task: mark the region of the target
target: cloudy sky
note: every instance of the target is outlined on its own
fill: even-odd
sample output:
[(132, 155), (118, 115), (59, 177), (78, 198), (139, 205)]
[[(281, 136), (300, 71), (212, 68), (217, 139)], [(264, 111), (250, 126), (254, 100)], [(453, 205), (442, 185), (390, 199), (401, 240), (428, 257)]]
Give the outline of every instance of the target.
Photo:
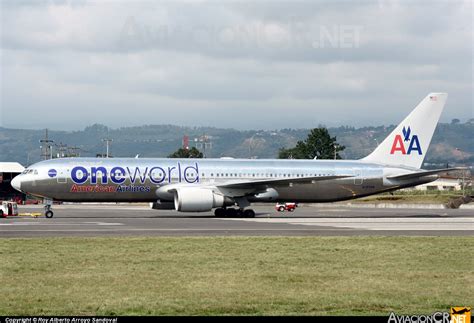
[(450, 97), (441, 121), (447, 122), (456, 117), (463, 121), (474, 117), (473, 86), (473, 6), (471, 1), (408, 1), (384, 0), (362, 1), (184, 1), (178, 2), (138, 1), (39, 0), (35, 1), (1, 0), (1, 92), (0, 127), (80, 129), (93, 123), (102, 123), (113, 127), (148, 124), (166, 124), (226, 127), (241, 129), (265, 129), (314, 127), (320, 124), (361, 126), (399, 123), (429, 91), (448, 92)]

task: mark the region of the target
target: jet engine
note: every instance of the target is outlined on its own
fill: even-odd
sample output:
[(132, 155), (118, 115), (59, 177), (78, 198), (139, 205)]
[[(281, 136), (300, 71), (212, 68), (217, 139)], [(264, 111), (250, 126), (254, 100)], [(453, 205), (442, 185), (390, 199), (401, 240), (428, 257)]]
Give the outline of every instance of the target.
[(177, 211), (186, 212), (204, 212), (209, 211), (213, 208), (219, 207), (223, 207), (226, 203), (226, 198), (222, 195), (214, 193), (213, 190), (205, 188), (177, 188), (174, 197), (174, 206)]
[(279, 196), (278, 192), (275, 189), (271, 188), (267, 188), (265, 192), (259, 193), (255, 195), (254, 200), (259, 201), (271, 202), (277, 200)]

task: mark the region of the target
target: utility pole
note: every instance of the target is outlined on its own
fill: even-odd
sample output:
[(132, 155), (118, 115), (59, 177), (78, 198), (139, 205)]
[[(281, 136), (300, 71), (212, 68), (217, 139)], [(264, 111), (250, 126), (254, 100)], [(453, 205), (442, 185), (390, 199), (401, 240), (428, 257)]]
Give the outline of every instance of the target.
[(195, 147), (200, 150), (203, 154), (203, 158), (207, 158), (207, 154), (206, 151), (208, 151), (213, 148), (212, 147), (211, 137), (206, 135), (207, 134), (203, 134), (203, 135), (194, 139), (195, 143)]
[(45, 138), (38, 141), (42, 144), (40, 145), (41, 153), (41, 157), (43, 160), (52, 159), (52, 145), (54, 142), (54, 141), (49, 139), (48, 134), (48, 129), (45, 129)]
[(255, 135), (253, 135), (249, 140), (249, 153), (248, 158), (251, 159), (252, 155), (252, 149), (253, 143), (253, 139)]
[(79, 150), (82, 148), (75, 146), (71, 147), (68, 147), (69, 150), (68, 155), (70, 157), (79, 157), (80, 155)]
[[(465, 196), (465, 175), (466, 171), (464, 170), (462, 170), (462, 183), (461, 187), (462, 191), (462, 195)], [(461, 154), (461, 158), (463, 162), (463, 166), (464, 164), (464, 152), (459, 148), (455, 148), (455, 150), (459, 151)]]
[(62, 143), (57, 144), (59, 145), (55, 145), (58, 147), (59, 153), (57, 154), (57, 158), (62, 158), (67, 157), (67, 145)]
[(109, 158), (109, 143), (113, 141), (113, 139), (105, 138), (101, 140), (105, 142), (106, 142), (106, 158)]

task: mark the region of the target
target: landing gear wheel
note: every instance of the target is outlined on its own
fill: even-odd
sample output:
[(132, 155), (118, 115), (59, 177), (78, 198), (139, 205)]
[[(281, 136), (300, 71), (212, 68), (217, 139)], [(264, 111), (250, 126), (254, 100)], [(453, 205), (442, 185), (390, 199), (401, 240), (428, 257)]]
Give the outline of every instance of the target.
[(246, 217), (249, 218), (253, 218), (255, 217), (255, 213), (254, 210), (250, 209), (246, 209), (248, 210), (245, 210), (243, 214), (245, 218)]
[(45, 217), (48, 218), (52, 218), (54, 214), (53, 215), (53, 211), (49, 210), (45, 212)]
[(229, 217), (236, 217), (238, 214), (237, 210), (234, 208), (230, 208), (226, 209), (226, 216)]
[(226, 215), (226, 209), (222, 208), (218, 208), (214, 211), (215, 217), (225, 217)]

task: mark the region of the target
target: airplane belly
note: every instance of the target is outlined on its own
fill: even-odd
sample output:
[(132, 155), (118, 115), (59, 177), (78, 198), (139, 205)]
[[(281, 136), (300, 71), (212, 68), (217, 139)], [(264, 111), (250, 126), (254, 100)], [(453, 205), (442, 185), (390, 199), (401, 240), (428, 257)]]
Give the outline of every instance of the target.
[(280, 188), (277, 189), (279, 195), (279, 199), (283, 201), (306, 202), (310, 203), (339, 201), (351, 199), (363, 196), (370, 195), (385, 189), (381, 179), (365, 179), (361, 184), (357, 183), (352, 179), (342, 179), (344, 180), (317, 182), (309, 184), (301, 184)]

